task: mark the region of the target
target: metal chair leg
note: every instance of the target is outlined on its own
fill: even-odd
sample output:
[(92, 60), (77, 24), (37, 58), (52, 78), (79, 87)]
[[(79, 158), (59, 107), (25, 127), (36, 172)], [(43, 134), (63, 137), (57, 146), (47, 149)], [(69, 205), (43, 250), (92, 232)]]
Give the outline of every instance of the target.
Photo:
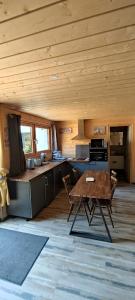
[(68, 223), (69, 220), (74, 207), (74, 204), (71, 204), (70, 210), (69, 213), (67, 220)]
[(88, 202), (86, 202), (86, 205), (91, 216), (91, 209)]
[(89, 218), (86, 207), (87, 205), (84, 201), (83, 204), (85, 211), (88, 223), (89, 225)]
[(97, 204), (100, 210), (101, 215), (106, 229), (109, 239), (110, 242), (112, 242), (112, 240), (109, 229), (106, 222), (103, 212), (102, 207), (100, 204), (100, 200), (96, 199)]
[(79, 203), (77, 210), (75, 214), (75, 216), (73, 220), (69, 234), (71, 234), (72, 230), (76, 220), (78, 212), (79, 212), (82, 202), (82, 200), (80, 200)]
[(93, 210), (95, 205), (94, 204), (92, 201), (91, 212), (91, 214)]
[(109, 206), (110, 210), (111, 215), (112, 213), (112, 205)]
[(108, 206), (107, 204), (107, 208), (110, 220), (113, 228), (114, 228), (113, 220), (112, 219), (109, 207)]
[(89, 222), (89, 226), (90, 226), (93, 219), (96, 206), (94, 203), (93, 206), (91, 218)]

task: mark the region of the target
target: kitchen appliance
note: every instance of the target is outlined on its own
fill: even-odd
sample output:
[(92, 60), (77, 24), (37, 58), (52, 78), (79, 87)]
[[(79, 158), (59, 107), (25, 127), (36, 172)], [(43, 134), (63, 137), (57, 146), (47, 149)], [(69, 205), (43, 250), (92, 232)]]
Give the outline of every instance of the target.
[(90, 144), (89, 145), (89, 160), (92, 161), (108, 161), (108, 151), (107, 142), (102, 139), (92, 139)]
[(42, 163), (41, 158), (38, 158), (34, 159), (34, 165), (37, 166), (37, 167), (42, 165)]
[(77, 135), (72, 138), (72, 140), (84, 140), (89, 138), (85, 136), (84, 124), (84, 120), (83, 119), (79, 119), (78, 122), (78, 131)]
[(26, 168), (29, 169), (34, 169), (34, 159), (33, 158), (29, 158), (27, 159), (26, 160)]
[(107, 161), (108, 159), (108, 153), (107, 148), (103, 148), (99, 150), (99, 149), (90, 148), (89, 156), (89, 160), (92, 161)]
[(46, 152), (45, 154), (44, 152), (40, 154), (41, 163), (42, 162), (44, 162), (46, 157)]
[(91, 148), (104, 148), (106, 146), (105, 143), (104, 139), (91, 139)]

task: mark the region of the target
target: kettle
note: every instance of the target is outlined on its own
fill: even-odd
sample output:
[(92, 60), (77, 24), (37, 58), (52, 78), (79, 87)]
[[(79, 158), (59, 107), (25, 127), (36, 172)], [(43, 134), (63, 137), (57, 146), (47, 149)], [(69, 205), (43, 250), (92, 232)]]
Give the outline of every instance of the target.
[(40, 155), (41, 162), (44, 162), (46, 157), (46, 153), (42, 152)]
[(26, 160), (26, 168), (29, 169), (34, 169), (34, 159), (33, 158), (29, 158), (27, 159)]
[(37, 166), (37, 167), (42, 165), (42, 162), (40, 158), (35, 158), (34, 161), (34, 165)]

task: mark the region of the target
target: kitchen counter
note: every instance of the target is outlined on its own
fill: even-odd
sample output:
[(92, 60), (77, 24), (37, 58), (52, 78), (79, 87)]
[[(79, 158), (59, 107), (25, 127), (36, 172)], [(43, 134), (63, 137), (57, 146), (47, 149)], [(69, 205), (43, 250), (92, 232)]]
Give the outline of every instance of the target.
[(109, 165), (108, 161), (94, 161), (82, 160), (74, 159), (76, 160), (71, 160), (67, 162), (73, 167), (71, 168), (76, 168), (80, 170), (81, 174), (82, 173), (86, 170), (95, 170), (99, 171), (100, 170), (104, 170), (109, 171)]
[(43, 165), (39, 167), (35, 167), (35, 169), (31, 170), (27, 170), (23, 173), (20, 175), (8, 178), (11, 180), (9, 181), (15, 181), (28, 182), (33, 179), (51, 170), (57, 166), (63, 163), (65, 161), (58, 161), (60, 162), (56, 161), (58, 162), (48, 162), (48, 163)]
[(71, 160), (67, 160), (70, 164), (70, 162), (74, 162), (85, 163), (90, 163), (90, 161), (89, 160), (77, 159), (73, 159)]
[(9, 215), (21, 217), (28, 219), (31, 219), (38, 214), (39, 211), (50, 204), (56, 196), (57, 194), (63, 186), (62, 177), (68, 174), (71, 168), (68, 163), (64, 161), (54, 162), (49, 161), (48, 164), (45, 164), (32, 170), (26, 170), (23, 174), (9, 178), (8, 183), (9, 190), (10, 196), (10, 204), (7, 209)]

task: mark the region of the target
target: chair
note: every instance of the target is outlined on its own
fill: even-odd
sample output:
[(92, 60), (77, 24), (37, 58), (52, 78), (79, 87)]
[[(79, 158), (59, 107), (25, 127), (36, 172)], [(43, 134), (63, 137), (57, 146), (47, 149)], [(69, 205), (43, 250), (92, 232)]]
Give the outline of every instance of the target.
[(9, 195), (7, 183), (7, 176), (8, 170), (4, 169), (5, 168), (0, 168), (0, 206), (3, 207), (6, 205), (9, 205), (10, 200), (9, 199)]
[(92, 213), (90, 221), (90, 223), (89, 223), (90, 225), (94, 216), (94, 214), (96, 207), (99, 207), (102, 214), (102, 208), (107, 208), (108, 213), (113, 229), (114, 227), (113, 221), (111, 216), (112, 212), (112, 201), (114, 193), (117, 183), (117, 179), (115, 177), (111, 176), (111, 195), (110, 199), (102, 199), (98, 200), (100, 201), (100, 208), (99, 206), (95, 199), (92, 199), (92, 210), (91, 208)]
[(79, 179), (81, 177), (81, 173), (79, 169), (75, 168), (72, 168), (73, 180), (72, 179), (73, 183), (73, 184), (77, 184), (76, 183)]
[(71, 183), (71, 178), (69, 174), (65, 176), (62, 179), (62, 180), (64, 184), (65, 189), (68, 201), (69, 201), (70, 207), (69, 214), (67, 220), (68, 222), (75, 206), (77, 207), (76, 214), (75, 212), (75, 217), (73, 222), (73, 226), (74, 225), (77, 215), (78, 214), (81, 207), (82, 206), (84, 207), (85, 213), (89, 224), (89, 219), (87, 211), (87, 208), (90, 214), (91, 212), (88, 202), (89, 200), (88, 198), (76, 197), (72, 197), (70, 196), (70, 192), (72, 188)]
[(118, 180), (113, 176), (111, 176), (111, 204), (110, 209), (111, 207), (111, 214), (112, 212), (112, 203), (113, 197), (117, 184)]
[(115, 177), (116, 179), (117, 175), (117, 172), (113, 170), (111, 170), (111, 176)]

